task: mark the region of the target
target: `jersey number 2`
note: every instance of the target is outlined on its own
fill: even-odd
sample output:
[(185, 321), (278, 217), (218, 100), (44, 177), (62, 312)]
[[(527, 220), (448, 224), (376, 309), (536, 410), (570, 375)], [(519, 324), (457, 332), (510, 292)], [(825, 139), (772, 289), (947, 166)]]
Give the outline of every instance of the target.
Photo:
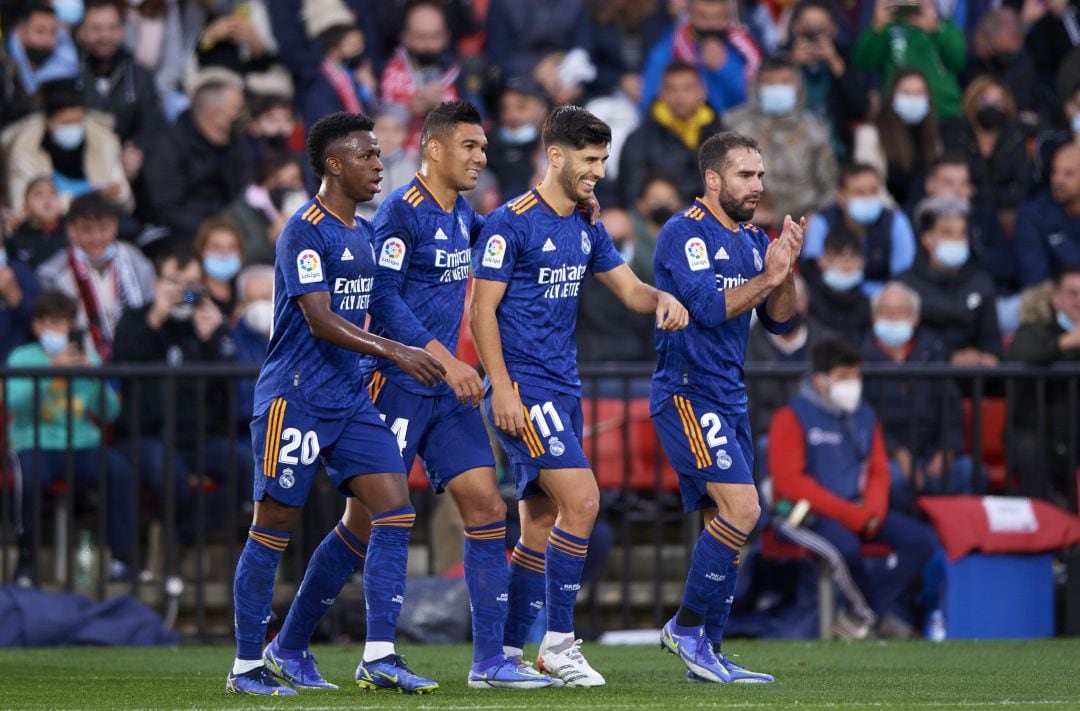
[[(305, 465), (310, 465), (315, 461), (320, 451), (320, 447), (316, 433), (312, 431), (302, 433), (298, 428), (287, 428), (282, 433), (282, 441), (286, 443), (281, 447), (278, 461), (284, 464), (295, 465), (299, 462)], [(292, 454), (300, 448), (300, 458)]]
[(705, 433), (707, 443), (710, 448), (719, 447), (727, 444), (728, 440), (727, 436), (721, 435), (722, 421), (716, 413), (710, 412), (701, 416), (700, 423), (702, 428)]

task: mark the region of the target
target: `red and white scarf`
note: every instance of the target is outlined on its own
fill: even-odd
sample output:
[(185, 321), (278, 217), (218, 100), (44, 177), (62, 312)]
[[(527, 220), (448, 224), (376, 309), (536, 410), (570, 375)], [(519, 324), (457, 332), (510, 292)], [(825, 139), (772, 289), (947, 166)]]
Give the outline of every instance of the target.
[[(67, 251), (68, 264), (72, 272), (79, 299), (87, 316), (88, 326), (95, 348), (104, 362), (110, 359), (113, 337), (112, 327), (108, 315), (104, 312), (90, 271), (93, 267), (70, 246)], [(139, 308), (145, 303), (137, 275), (130, 256), (122, 245), (118, 244), (116, 255), (108, 267), (112, 272), (112, 283), (117, 295), (117, 303), (120, 311), (130, 308)]]
[(320, 70), (330, 83), (345, 111), (352, 113), (364, 113), (364, 108), (357, 94), (355, 83), (348, 71), (329, 59), (324, 59), (320, 66)]
[[(762, 60), (762, 55), (750, 33), (744, 26), (731, 24), (725, 31), (725, 39), (743, 58), (745, 62), (744, 73), (747, 83), (751, 84), (754, 80)], [(693, 35), (693, 30), (688, 19), (683, 17), (675, 28), (673, 50), (675, 59), (695, 65), (699, 65), (699, 50), (697, 42)]]

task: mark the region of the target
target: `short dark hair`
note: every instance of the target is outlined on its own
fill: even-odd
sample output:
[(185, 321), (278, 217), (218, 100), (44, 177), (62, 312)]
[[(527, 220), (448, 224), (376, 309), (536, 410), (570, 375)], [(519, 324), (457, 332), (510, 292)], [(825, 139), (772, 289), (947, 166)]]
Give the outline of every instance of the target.
[(575, 105), (559, 106), (551, 111), (543, 122), (541, 130), (542, 138), (545, 148), (555, 145), (568, 147), (579, 151), (587, 146), (609, 145), (611, 141), (611, 129), (606, 123), (584, 108)]
[(881, 176), (876, 167), (868, 163), (862, 162), (853, 162), (842, 165), (838, 178), (838, 187), (843, 188), (847, 185), (848, 180), (863, 174), (870, 173), (874, 175), (880, 180)]
[(794, 71), (796, 66), (790, 58), (783, 54), (776, 54), (765, 57), (762, 61), (757, 72), (757, 77), (767, 73), (786, 69)]
[(725, 131), (713, 135), (706, 139), (698, 149), (699, 172), (704, 182), (707, 169), (722, 174), (727, 165), (729, 153), (738, 148), (743, 148), (760, 153), (760, 146), (753, 137), (733, 131)]
[(193, 262), (200, 262), (191, 242), (187, 240), (174, 239), (169, 241), (168, 245), (157, 254), (154, 259), (154, 266), (157, 275), (161, 276), (164, 265), (171, 260), (175, 261), (178, 269), (183, 269)]
[(847, 367), (860, 365), (862, 361), (861, 355), (857, 348), (846, 340), (832, 338), (821, 341), (812, 348), (810, 356), (811, 365), (813, 374), (828, 373), (838, 367)]
[(80, 196), (72, 200), (66, 215), (66, 221), (70, 223), (82, 219), (96, 220), (105, 219), (120, 219), (115, 205), (99, 192), (92, 192)]
[(253, 119), (261, 116), (275, 109), (284, 108), (295, 115), (295, 109), (290, 99), (284, 95), (276, 94), (252, 94), (248, 97), (247, 104), (248, 112)]
[(962, 166), (970, 170), (970, 165), (967, 159), (963, 154), (956, 151), (946, 151), (932, 162), (927, 171), (928, 176), (935, 174), (941, 167), (948, 166)]
[(847, 253), (863, 254), (861, 241), (855, 234), (846, 229), (833, 229), (827, 235), (824, 241), (823, 252), (825, 253), (841, 255)]
[(84, 16), (93, 10), (104, 8), (111, 8), (116, 11), (121, 21), (125, 20), (128, 3), (117, 0), (85, 0), (84, 9)]
[(60, 78), (43, 83), (38, 87), (43, 100), (44, 113), (47, 118), (55, 116), (59, 112), (65, 109), (75, 107), (85, 107), (85, 100), (83, 94), (78, 87), (74, 79), (66, 78)]
[(29, 18), (36, 14), (46, 14), (55, 17), (57, 16), (55, 9), (48, 2), (36, 1), (26, 4), (18, 17), (20, 22), (29, 20)]
[(428, 113), (423, 123), (420, 140), (421, 151), (432, 138), (440, 140), (452, 133), (458, 124), (482, 125), (482, 118), (476, 107), (465, 101), (457, 100), (443, 102)]
[(62, 319), (73, 323), (77, 320), (78, 307), (74, 299), (65, 293), (55, 290), (46, 290), (39, 293), (34, 302), (32, 320), (53, 319)]
[(342, 24), (330, 26), (315, 38), (323, 54), (325, 54), (339, 45), (350, 32), (356, 31), (360, 31), (359, 27), (354, 24)]
[(292, 154), (282, 150), (277, 150), (269, 149), (264, 151), (261, 159), (257, 165), (254, 176), (256, 185), (263, 185), (274, 174), (286, 166), (294, 164), (300, 166), (300, 161)]
[(662, 76), (666, 78), (667, 76), (678, 73), (687, 72), (693, 73), (695, 76), (700, 77), (699, 71), (697, 67), (685, 61), (676, 59), (667, 64), (663, 71)]
[(656, 182), (662, 182), (667, 183), (673, 187), (677, 192), (681, 192), (679, 189), (679, 181), (668, 172), (658, 169), (649, 172), (641, 183), (641, 185), (635, 197), (639, 199), (643, 197), (650, 186)]
[(307, 155), (313, 171), (320, 178), (324, 177), (325, 170), (326, 150), (330, 144), (346, 137), (352, 132), (361, 131), (373, 131), (374, 123), (372, 119), (363, 114), (340, 111), (325, 116), (320, 119), (311, 127), (307, 141)]

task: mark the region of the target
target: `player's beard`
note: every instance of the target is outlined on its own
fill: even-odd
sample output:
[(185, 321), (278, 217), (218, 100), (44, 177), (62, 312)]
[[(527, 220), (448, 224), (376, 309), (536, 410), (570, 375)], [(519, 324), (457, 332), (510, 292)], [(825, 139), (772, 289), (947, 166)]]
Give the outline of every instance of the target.
[(752, 219), (756, 208), (744, 205), (749, 196), (739, 199), (727, 192), (723, 184), (721, 184), (721, 189), (719, 193), (719, 204), (724, 213), (736, 222), (745, 222)]
[(559, 186), (564, 190), (565, 195), (576, 202), (583, 202), (587, 200), (589, 196), (580, 194), (578, 190), (579, 176), (575, 176), (569, 165), (565, 165), (559, 172), (558, 177)]

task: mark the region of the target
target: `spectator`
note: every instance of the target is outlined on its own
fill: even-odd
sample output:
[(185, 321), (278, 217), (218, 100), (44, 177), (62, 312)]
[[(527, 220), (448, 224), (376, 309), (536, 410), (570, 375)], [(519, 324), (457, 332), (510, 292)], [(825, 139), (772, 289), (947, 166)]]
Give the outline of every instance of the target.
[(19, 75), (19, 68), (9, 57), (3, 43), (0, 43), (0, 127), (6, 127), (33, 112), (35, 108), (35, 102), (32, 93), (25, 90)]
[(1042, 77), (1055, 77), (1062, 61), (1070, 52), (1080, 45), (1080, 34), (1077, 30), (1080, 25), (1080, 8), (1075, 0), (1054, 0), (1049, 2), (1025, 2), (1022, 9), (1024, 24), (1028, 27), (1025, 44), (1033, 59), (1038, 73)]
[[(811, 508), (798, 527), (779, 517), (778, 534), (818, 553), (831, 565), (835, 579), (849, 604), (839, 615), (833, 629), (834, 635), (848, 639), (866, 639), (871, 629), (906, 594), (918, 585), (923, 568), (939, 547), (933, 528), (890, 508), (888, 463), (882, 427), (872, 407), (862, 398), (861, 358), (854, 346), (836, 340), (821, 342), (811, 353), (812, 374), (790, 404), (780, 409), (773, 419), (769, 435), (768, 451), (775, 495), (784, 502), (806, 501)], [(860, 549), (863, 541), (879, 541), (892, 547), (897, 561), (880, 574), (882, 579), (872, 581)]]
[(870, 302), (861, 289), (865, 279), (867, 261), (859, 238), (848, 230), (838, 229), (830, 232), (826, 238), (821, 254), (817, 259), (805, 261), (801, 268), (806, 282), (809, 295), (809, 313), (827, 328), (852, 343), (860, 343), (869, 331), (871, 323)]
[(198, 68), (220, 67), (243, 76), (266, 70), (276, 57), (277, 46), (263, 0), (212, 0), (205, 2), (189, 2), (182, 5), (182, 31), (185, 41), (184, 56), (194, 55)]
[(410, 117), (408, 111), (398, 104), (383, 104), (374, 116), (375, 125), (373, 131), (378, 141), (381, 152), (380, 159), (384, 167), (382, 184), (386, 187), (382, 192), (376, 193), (372, 200), (358, 205), (358, 212), (370, 219), (394, 187), (400, 186), (412, 180), (420, 165), (418, 151), (408, 145)]
[(942, 120), (960, 116), (961, 94), (957, 76), (966, 64), (965, 40), (963, 32), (952, 20), (940, 18), (935, 0), (921, 0), (914, 12), (908, 12), (912, 5), (900, 6), (892, 0), (876, 0), (872, 26), (864, 30), (858, 37), (852, 51), (852, 59), (859, 69), (881, 71), (885, 85), (891, 85), (898, 70), (907, 67), (917, 68), (926, 76), (933, 102)]
[(965, 158), (959, 154), (951, 153), (945, 155), (930, 166), (925, 182), (925, 196), (958, 198), (969, 202), (968, 229), (972, 253), (979, 267), (989, 273), (993, 278), (997, 301), (999, 324), (1004, 333), (1012, 333), (1017, 328), (1020, 299), (1018, 291), (1016, 256), (1013, 243), (1006, 235), (993, 205), (986, 197), (976, 195), (970, 177), (970, 168)]
[(1053, 157), (1059, 148), (1070, 143), (1080, 145), (1080, 77), (1072, 82), (1072, 88), (1065, 96), (1062, 102), (1061, 112), (1066, 120), (1063, 130), (1050, 130), (1039, 133), (1035, 139), (1033, 151), (1033, 188), (1040, 191), (1048, 187)]
[(968, 206), (964, 201), (953, 198), (926, 198), (916, 209), (916, 221), (925, 255), (921, 255), (912, 268), (897, 278), (918, 293), (921, 300), (920, 318), (924, 329), (941, 340), (951, 363), (964, 366), (993, 366), (1002, 355), (1002, 344), (995, 303), (995, 294), (992, 278), (971, 259), (967, 223)]
[(70, 247), (50, 258), (39, 267), (37, 275), (44, 289), (59, 290), (77, 301), (78, 309), (75, 325), (78, 330), (87, 332), (93, 349), (106, 361), (110, 360), (115, 330), (124, 311), (141, 308), (153, 295), (153, 267), (140, 252), (129, 244), (117, 241), (118, 221), (114, 207), (96, 192), (73, 200), (64, 224)]
[(69, 243), (63, 228), (61, 202), (55, 186), (50, 177), (40, 176), (27, 183), (23, 210), (24, 218), (17, 226), (6, 242), (8, 256), (13, 259), (20, 260), (35, 269), (55, 254), (65, 249)]
[(539, 86), (529, 77), (514, 77), (507, 81), (503, 92), (499, 98), (498, 124), (489, 136), (488, 157), (488, 168), (496, 177), (502, 201), (507, 201), (523, 193), (532, 187), (534, 177), (542, 173), (541, 161), (545, 159), (541, 148), (539, 128), (547, 113), (547, 105)]
[(255, 181), (227, 207), (222, 216), (238, 228), (243, 236), (243, 253), (247, 264), (274, 264), (276, 240), (286, 222), (298, 208), (309, 200), (303, 185), (302, 172), (299, 160), (288, 154), (273, 152), (266, 152), (256, 171)]
[(596, 77), (596, 69), (590, 59), (593, 48), (593, 27), (584, 0), (552, 0), (542, 3), (520, 2), (516, 0), (491, 0), (487, 12), (487, 60), (498, 69), (502, 79), (517, 76), (533, 76), (556, 104), (570, 103), (580, 96), (584, 85)]
[(460, 73), (460, 68), (450, 46), (450, 38), (445, 10), (440, 0), (421, 0), (410, 5), (406, 13), (398, 47), (394, 51), (382, 74), (380, 85), (381, 101), (406, 106), (410, 118), (408, 137), (404, 147), (418, 151), (422, 124), (428, 112), (443, 101), (453, 101), (459, 98), (456, 84)]
[(829, 0), (805, 0), (794, 5), (790, 18), (788, 44), (789, 55), (800, 71), (806, 110), (829, 126), (835, 157), (843, 162), (851, 159), (853, 148), (853, 138), (851, 127), (864, 119), (869, 107), (867, 88), (851, 64), (848, 49), (838, 45), (839, 28), (835, 14), (835, 5)]
[[(1017, 469), (1021, 494), (1055, 500), (1066, 508), (1073, 508), (1063, 496), (1068, 490), (1068, 479), (1074, 475), (1069, 468), (1069, 442), (1080, 436), (1080, 432), (1070, 429), (1070, 423), (1075, 421), (1070, 410), (1068, 390), (1064, 388), (1046, 388), (1045, 419), (1039, 423), (1036, 391), (1033, 387), (1016, 389), (1016, 401), (1012, 409), (1016, 417), (1015, 442), (1008, 443), (1013, 449), (1012, 461)], [(1042, 304), (1050, 314), (1049, 318), (1030, 316), (1024, 320), (1013, 338), (1008, 356), (1012, 360), (1038, 366), (1080, 361), (1080, 267), (1065, 268), (1055, 279), (1048, 303)]]
[[(878, 414), (893, 475), (891, 492), (892, 508), (908, 512), (913, 512), (913, 494), (950, 494), (973, 493), (973, 461), (964, 452), (964, 420), (959, 389), (952, 380), (896, 378), (875, 378), (866, 383), (865, 398)], [(919, 329), (920, 296), (903, 282), (888, 282), (872, 299), (873, 333), (863, 344), (862, 353), (865, 363), (923, 364), (947, 362), (948, 358), (944, 344), (930, 332)]]
[[(121, 437), (137, 439), (146, 484), (159, 501), (165, 497), (165, 442), (171, 439), (177, 448), (174, 464), (177, 516), (183, 536), (190, 536), (195, 502), (191, 487), (206, 484), (197, 477), (208, 476), (219, 484), (230, 481), (229, 463), (231, 454), (237, 467), (231, 473), (236, 484), (238, 501), (250, 501), (252, 461), (250, 448), (229, 440), (227, 381), (212, 378), (201, 382), (206, 388), (200, 396), (200, 380), (191, 377), (173, 381), (175, 410), (171, 419), (166, 410), (166, 380), (143, 381), (136, 406), (135, 394), (129, 390), (132, 381), (124, 381), (124, 414), (117, 426)], [(188, 245), (176, 243), (156, 260), (157, 276), (152, 303), (127, 311), (118, 326), (114, 355), (115, 362), (159, 364), (177, 367), (185, 364), (234, 362), (236, 347), (220, 309), (205, 295), (201, 265)], [(208, 521), (221, 511), (225, 491), (223, 487), (208, 502)], [(131, 430), (131, 407), (139, 408), (139, 430)], [(204, 445), (203, 459), (199, 455), (200, 439)], [(198, 469), (199, 461), (205, 462), (205, 470)], [(165, 429), (172, 418), (172, 430)]]
[(1016, 10), (1010, 7), (1004, 6), (987, 13), (979, 20), (972, 43), (973, 51), (962, 77), (966, 85), (981, 75), (989, 75), (1006, 87), (1015, 99), (1020, 123), (1030, 130), (1038, 128), (1043, 118), (1050, 118), (1043, 83), (1039, 81), (1034, 62), (1024, 46), (1024, 30)]
[(219, 213), (242, 192), (248, 180), (249, 168), (245, 162), (243, 146), (235, 137), (235, 128), (244, 108), (242, 88), (238, 78), (230, 81), (212, 80), (205, 83), (195, 91), (190, 110), (181, 116), (156, 145), (144, 170), (144, 177), (155, 215), (171, 229), (173, 238), (191, 240), (202, 221)]
[(30, 181), (40, 176), (51, 176), (64, 202), (93, 191), (99, 191), (116, 205), (129, 212), (133, 206), (131, 190), (124, 171), (119, 140), (99, 114), (85, 111), (84, 101), (73, 80), (65, 79), (41, 85), (45, 113), (32, 115), (22, 121), (8, 151), (8, 185), (10, 206), (20, 212)]
[(125, 45), (138, 64), (152, 73), (157, 91), (163, 101), (169, 121), (173, 120), (187, 105), (187, 98), (180, 90), (182, 74), (185, 68), (184, 41), (181, 25), (180, 5), (179, 0), (144, 0), (137, 3), (130, 3), (125, 16)]
[(38, 282), (31, 267), (20, 259), (13, 259), (5, 249), (2, 234), (0, 234), (0, 362), (4, 362), (13, 349), (33, 339), (32, 322), (33, 305), (39, 289)]
[[(116, 419), (120, 406), (115, 393), (102, 379), (84, 378), (67, 379), (43, 378), (35, 391), (33, 378), (14, 378), (7, 382), (7, 412), (11, 418), (9, 436), (12, 448), (18, 457), (23, 480), (21, 505), (22, 523), (19, 539), (19, 556), (15, 578), (29, 580), (34, 578), (31, 544), (35, 527), (32, 484), (36, 480), (42, 491), (55, 482), (64, 482), (69, 463), (73, 470), (74, 482), (82, 491), (96, 491), (98, 487), (101, 438), (100, 428)], [(55, 368), (98, 366), (102, 362), (92, 347), (85, 351), (71, 336), (76, 317), (76, 303), (64, 293), (46, 290), (34, 302), (32, 328), (36, 340), (14, 349), (6, 359), (8, 367)], [(130, 579), (132, 535), (130, 516), (132, 509), (132, 481), (127, 461), (110, 447), (104, 453), (106, 465), (107, 489), (105, 520), (112, 560), (109, 567), (110, 580)]]
[(915, 239), (911, 224), (902, 211), (885, 207), (879, 174), (871, 165), (857, 163), (841, 168), (835, 204), (826, 206), (809, 220), (802, 256), (804, 260), (816, 259), (823, 253), (825, 238), (833, 231), (846, 231), (858, 238), (865, 262), (865, 271), (861, 289), (868, 296), (873, 294), (883, 283), (911, 266), (915, 258)]
[[(651, 315), (628, 314), (620, 300), (591, 275), (584, 280), (579, 305), (577, 336), (579, 359), (585, 362), (596, 361), (644, 361), (654, 358), (653, 333), (654, 319)], [(633, 225), (628, 214), (621, 209), (608, 208), (603, 211), (602, 221), (618, 250), (626, 257), (634, 244)]]
[(219, 310), (227, 323), (231, 323), (237, 307), (237, 295), (235, 287), (235, 278), (244, 263), (243, 236), (237, 226), (224, 218), (210, 218), (199, 227), (194, 243), (194, 251), (202, 267), (204, 294)]
[(1067, 268), (1080, 266), (1080, 144), (1073, 142), (1059, 149), (1053, 159), (1049, 190), (1024, 203), (1018, 212), (1015, 244), (1020, 284), (1024, 288), (1058, 276)]
[(677, 180), (683, 202), (691, 201), (700, 189), (700, 175), (698, 171), (697, 151), (702, 142), (711, 135), (722, 130), (722, 125), (715, 111), (705, 103), (705, 88), (698, 73), (692, 65), (676, 60), (665, 69), (657, 100), (651, 105), (648, 118), (628, 137), (620, 158), (619, 174), (619, 191), (622, 205), (632, 205), (639, 195), (648, 176), (655, 171), (661, 171)]
[(297, 75), (297, 67), (292, 68), (300, 91), (301, 112), (305, 124), (310, 127), (322, 116), (342, 110), (354, 113), (363, 113), (374, 103), (377, 85), (371, 59), (365, 55), (365, 36), (358, 27), (352, 14), (340, 3), (332, 3), (328, 12), (304, 14), (308, 36), (314, 38), (319, 48), (317, 71), (308, 67), (302, 67), (303, 73)]
[(948, 150), (962, 152), (968, 159), (977, 194), (987, 199), (995, 205), (1006, 228), (1012, 229), (1014, 211), (1026, 194), (1030, 177), (1030, 166), (1027, 158), (1025, 130), (1017, 121), (1016, 105), (1008, 88), (994, 79), (984, 76), (974, 80), (965, 91), (963, 101), (963, 118), (952, 121), (943, 128), (944, 144)]
[[(810, 353), (818, 343), (836, 336), (810, 313), (810, 300), (805, 279), (798, 273), (795, 277), (796, 297), (796, 313), (788, 330), (780, 335), (769, 332), (757, 321), (751, 326), (747, 349), (746, 362), (751, 363), (793, 363), (808, 364)], [(750, 406), (751, 432), (758, 433), (757, 450), (761, 455), (755, 460), (760, 464), (764, 464), (766, 459), (764, 449), (771, 420), (776, 411), (790, 401), (798, 392), (800, 384), (798, 378), (754, 378), (748, 382), (747, 391)]]
[(663, 0), (601, 0), (587, 3), (593, 23), (594, 48), (592, 57), (597, 69), (597, 78), (590, 88), (593, 94), (609, 94), (619, 90), (633, 97), (635, 106), (641, 102), (641, 75), (646, 55), (669, 21)]
[(293, 150), (293, 141), (300, 127), (291, 97), (284, 94), (250, 94), (247, 104), (247, 109), (250, 116), (243, 139), (247, 153), (246, 163), (251, 166), (260, 166), (268, 153), (285, 154), (296, 159), (301, 165), (303, 173), (303, 184), (312, 194), (317, 190), (318, 182), (307, 164), (306, 157), (301, 150)]
[(897, 71), (875, 122), (858, 127), (855, 136), (855, 160), (875, 167), (880, 175), (884, 175), (886, 189), (898, 205), (905, 205), (917, 189), (926, 168), (937, 158), (941, 151), (940, 128), (925, 76), (917, 69), (908, 68)]
[(689, 0), (688, 15), (676, 21), (673, 29), (654, 46), (645, 63), (642, 102), (643, 109), (648, 110), (660, 90), (665, 68), (673, 61), (687, 63), (698, 70), (705, 88), (707, 103), (719, 114), (740, 105), (747, 99), (748, 89), (761, 61), (761, 52), (745, 28), (732, 22), (728, 3), (723, 0)]
[(655, 284), (653, 261), (658, 233), (665, 223), (680, 210), (684, 203), (675, 182), (662, 174), (655, 174), (645, 182), (630, 214), (634, 227), (633, 249), (627, 262), (636, 275), (645, 283)]
[[(237, 310), (240, 317), (232, 329), (232, 336), (236, 345), (236, 363), (261, 366), (266, 357), (274, 314), (273, 294), (274, 284), (274, 267), (263, 264), (256, 264), (244, 268), (236, 278), (236, 288), (240, 301)], [(239, 435), (242, 439), (252, 417), (255, 380), (245, 379), (237, 383), (237, 407), (236, 412)]]
[(44, 2), (31, 2), (26, 5), (12, 33), (7, 38), (7, 54), (17, 70), (17, 77), (23, 91), (28, 96), (35, 94), (43, 83), (64, 78), (74, 78), (78, 72), (78, 62), (76, 49), (67, 31), (63, 29), (52, 6)]
[(136, 63), (135, 58), (123, 47), (125, 5), (116, 0), (88, 0), (83, 21), (76, 35), (81, 49), (81, 64), (77, 84), (82, 93), (87, 108), (110, 115), (113, 120), (113, 130), (123, 145), (122, 161), (126, 177), (133, 181), (140, 173), (145, 152), (154, 142), (164, 127), (160, 101), (150, 72)]
[(724, 122), (731, 129), (754, 137), (762, 147), (770, 186), (755, 214), (755, 222), (769, 228), (782, 226), (786, 214), (796, 219), (811, 214), (833, 199), (837, 175), (837, 168), (828, 126), (804, 108), (805, 95), (796, 66), (784, 58), (774, 57), (763, 60), (757, 75), (754, 93), (746, 104), (725, 114)]

